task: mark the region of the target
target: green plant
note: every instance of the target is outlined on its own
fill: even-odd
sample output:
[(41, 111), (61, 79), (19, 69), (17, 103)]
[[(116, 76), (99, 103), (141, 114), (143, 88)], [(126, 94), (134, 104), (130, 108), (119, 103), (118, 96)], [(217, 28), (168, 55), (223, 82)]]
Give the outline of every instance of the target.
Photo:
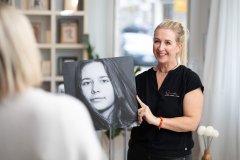
[[(111, 139), (113, 139), (121, 134), (121, 133), (123, 129), (121, 128), (117, 128), (112, 130), (112, 134)], [(110, 130), (106, 130), (108, 131), (105, 131), (106, 136), (110, 139)]]
[(141, 71), (141, 67), (139, 66), (137, 66), (134, 70), (135, 75), (139, 72)]
[(89, 36), (87, 33), (85, 36), (84, 34), (83, 40), (87, 47), (86, 49), (88, 54), (88, 59), (99, 59), (99, 58), (98, 54), (94, 53), (95, 46), (94, 48), (93, 44), (92, 46), (89, 40)]

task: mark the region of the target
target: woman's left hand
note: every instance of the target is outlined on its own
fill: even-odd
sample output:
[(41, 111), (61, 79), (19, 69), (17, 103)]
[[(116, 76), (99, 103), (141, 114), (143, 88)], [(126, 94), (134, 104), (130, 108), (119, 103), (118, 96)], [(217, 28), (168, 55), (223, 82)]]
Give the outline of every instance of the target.
[(142, 102), (140, 98), (137, 96), (136, 95), (137, 100), (139, 103), (141, 107), (142, 108), (138, 109), (138, 121), (139, 125), (142, 123), (143, 119), (147, 121), (147, 123), (155, 125), (157, 125), (159, 122), (160, 121), (159, 118), (155, 117), (152, 113), (148, 106)]

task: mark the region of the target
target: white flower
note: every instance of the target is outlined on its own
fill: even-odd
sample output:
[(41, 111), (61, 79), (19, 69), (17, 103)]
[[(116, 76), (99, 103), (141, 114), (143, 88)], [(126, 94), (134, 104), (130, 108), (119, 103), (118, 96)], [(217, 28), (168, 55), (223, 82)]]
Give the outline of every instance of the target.
[(211, 126), (207, 126), (205, 131), (204, 134), (206, 136), (213, 136), (213, 132), (214, 128)]
[(205, 148), (210, 148), (212, 140), (214, 139), (212, 138), (217, 138), (219, 136), (219, 132), (211, 126), (206, 126), (208, 127), (203, 126), (199, 126), (198, 131), (197, 129), (198, 134), (202, 136), (203, 138), (203, 140)]
[(205, 133), (206, 127), (204, 126), (199, 126), (198, 131), (197, 129), (197, 133), (200, 135), (203, 135)]
[(217, 138), (219, 136), (219, 132), (215, 129), (213, 131), (213, 137)]

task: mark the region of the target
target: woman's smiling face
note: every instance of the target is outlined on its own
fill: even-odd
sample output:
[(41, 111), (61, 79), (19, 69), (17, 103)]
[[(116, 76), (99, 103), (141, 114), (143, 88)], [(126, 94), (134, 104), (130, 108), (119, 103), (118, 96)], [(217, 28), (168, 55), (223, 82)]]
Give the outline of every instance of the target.
[(91, 105), (93, 107), (100, 111), (103, 111), (107, 109), (113, 105), (114, 101), (114, 90), (110, 79), (102, 63), (100, 62), (92, 62), (90, 63), (85, 65), (82, 69), (81, 76), (82, 78), (80, 84), (81, 89), (83, 94), (87, 100)]
[(176, 63), (177, 55), (180, 51), (180, 46), (176, 41), (176, 36), (175, 32), (169, 29), (159, 29), (155, 31), (154, 36), (153, 51), (158, 63)]

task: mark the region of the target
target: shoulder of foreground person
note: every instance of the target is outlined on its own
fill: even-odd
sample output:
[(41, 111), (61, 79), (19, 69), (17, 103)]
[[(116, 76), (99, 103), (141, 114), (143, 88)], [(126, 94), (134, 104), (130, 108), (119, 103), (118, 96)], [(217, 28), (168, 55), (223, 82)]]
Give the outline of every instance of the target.
[[(67, 95), (60, 95), (54, 94), (44, 91), (40, 89), (36, 89), (33, 96), (39, 97), (39, 104), (43, 102), (40, 101), (44, 101), (45, 105), (40, 106), (36, 109), (36, 113), (39, 120), (42, 125), (43, 123), (43, 128), (48, 129), (52, 133), (59, 132), (54, 135), (56, 136), (60, 136), (61, 141), (65, 141), (68, 145), (67, 150), (79, 152), (79, 156), (83, 159), (88, 160), (101, 160), (104, 155), (95, 131), (93, 125), (92, 119), (91, 119), (87, 109), (83, 103), (77, 99), (71, 96)], [(94, 154), (92, 154), (92, 150), (94, 150)], [(47, 127), (45, 128), (46, 123), (47, 123)], [(57, 124), (58, 128), (55, 127)]]
[(92, 121), (90, 117), (89, 113), (86, 107), (81, 101), (76, 98), (69, 95), (63, 94), (55, 94), (39, 89), (31, 88), (25, 95), (25, 100), (22, 101), (27, 101), (29, 107), (31, 107), (31, 110), (40, 116), (50, 116), (53, 118), (61, 118), (63, 119), (65, 117), (70, 119), (68, 120), (73, 120), (73, 119), (77, 120), (80, 125), (84, 119), (85, 123), (89, 123), (90, 125), (88, 126), (92, 126)]
[[(39, 159), (39, 156), (49, 160), (77, 160), (81, 159), (88, 160), (102, 160), (104, 155), (92, 123), (90, 116), (86, 108), (79, 100), (67, 95), (57, 95), (40, 89), (30, 88), (24, 92), (16, 95), (14, 97), (6, 98), (1, 107), (2, 107), (0, 119), (0, 125), (4, 132), (1, 132), (0, 137), (2, 144), (0, 147), (0, 160), (5, 159), (2, 157), (18, 157), (9, 159), (17, 159), (21, 160), (32, 159)], [(11, 134), (3, 134), (9, 130)], [(4, 144), (8, 144), (12, 148), (4, 146)], [(94, 149), (94, 154), (91, 153)], [(25, 158), (30, 157), (32, 158)]]
[(74, 97), (70, 95), (64, 94), (56, 94), (46, 91), (42, 89), (36, 88), (32, 88), (27, 92), (27, 96), (25, 97), (31, 97), (32, 101), (40, 103), (36, 103), (40, 105), (46, 104), (55, 106), (57, 103), (58, 107), (63, 106), (79, 106), (81, 108), (86, 108), (84, 104), (81, 101)]

